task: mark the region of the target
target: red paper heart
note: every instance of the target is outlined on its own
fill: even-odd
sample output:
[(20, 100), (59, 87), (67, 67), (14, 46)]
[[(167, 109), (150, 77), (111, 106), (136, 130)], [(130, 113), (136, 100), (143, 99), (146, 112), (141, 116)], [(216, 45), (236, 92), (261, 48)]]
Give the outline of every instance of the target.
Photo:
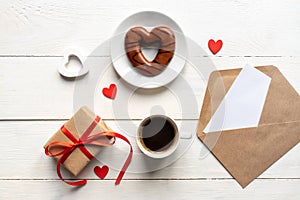
[(102, 92), (104, 96), (109, 97), (107, 98), (113, 99), (115, 98), (117, 90), (117, 88), (115, 84), (110, 84), (109, 88), (103, 88)]
[(94, 173), (101, 179), (104, 179), (106, 176), (109, 170), (108, 166), (104, 165), (103, 167), (102, 165), (102, 169), (100, 166), (96, 166), (94, 169)]
[(219, 52), (223, 45), (223, 44), (222, 40), (218, 40), (216, 43), (213, 39), (210, 39), (208, 43), (208, 46), (210, 50), (213, 54), (215, 54)]

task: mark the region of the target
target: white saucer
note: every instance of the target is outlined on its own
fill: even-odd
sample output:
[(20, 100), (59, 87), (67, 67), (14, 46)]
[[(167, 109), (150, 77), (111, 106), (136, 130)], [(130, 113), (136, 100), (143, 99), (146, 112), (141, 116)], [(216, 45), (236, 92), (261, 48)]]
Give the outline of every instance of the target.
[[(123, 21), (118, 27), (113, 36), (110, 42), (110, 49), (111, 57), (114, 68), (123, 80), (132, 85), (141, 88), (157, 88), (165, 85), (169, 83), (175, 79), (181, 71), (185, 65), (187, 54), (187, 47), (185, 37), (177, 23), (167, 16), (163, 14), (157, 12), (151, 11), (146, 11), (144, 12), (140, 12), (130, 16)], [(130, 62), (127, 57), (125, 49), (124, 40), (126, 34), (129, 29), (136, 26), (140, 26), (144, 27), (149, 30), (157, 26), (162, 26), (160, 25), (166, 26), (170, 28), (174, 31), (176, 44), (176, 48), (173, 57), (171, 61), (164, 71), (157, 75), (153, 77), (148, 77), (141, 74), (135, 70)]]

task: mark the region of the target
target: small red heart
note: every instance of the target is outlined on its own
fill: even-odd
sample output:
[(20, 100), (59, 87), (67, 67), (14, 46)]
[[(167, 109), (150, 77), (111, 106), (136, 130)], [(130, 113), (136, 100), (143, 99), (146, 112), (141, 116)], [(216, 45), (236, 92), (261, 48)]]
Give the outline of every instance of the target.
[(96, 166), (94, 169), (94, 173), (101, 179), (104, 179), (106, 176), (109, 170), (108, 166), (105, 165), (101, 168), (100, 166)]
[(109, 97), (107, 98), (113, 99), (115, 98), (117, 90), (117, 88), (115, 84), (110, 84), (109, 88), (103, 88), (102, 92), (104, 96)]
[(222, 40), (218, 40), (216, 43), (213, 39), (210, 39), (208, 43), (208, 46), (210, 50), (213, 54), (215, 54), (219, 52), (223, 45), (223, 44)]

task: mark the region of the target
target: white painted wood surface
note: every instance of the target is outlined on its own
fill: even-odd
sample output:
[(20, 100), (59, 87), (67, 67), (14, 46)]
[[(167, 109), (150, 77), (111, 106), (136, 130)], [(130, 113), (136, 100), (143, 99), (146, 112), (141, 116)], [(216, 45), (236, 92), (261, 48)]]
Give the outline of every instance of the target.
[[(0, 6), (0, 170), (0, 199), (77, 199), (81, 198), (94, 199), (104, 198), (119, 199), (155, 199), (159, 198), (174, 199), (300, 199), (299, 185), (300, 175), (300, 145), (296, 146), (244, 190), (236, 183), (216, 159), (208, 153), (201, 143), (196, 139), (183, 157), (170, 166), (153, 173), (127, 173), (121, 185), (113, 186), (117, 171), (111, 170), (106, 180), (100, 181), (92, 172), (93, 167), (100, 163), (94, 160), (80, 176), (91, 180), (86, 186), (76, 191), (58, 180), (55, 170), (55, 161), (44, 156), (42, 147), (44, 143), (73, 113), (73, 97), (75, 82), (62, 79), (57, 72), (57, 66), (61, 64), (64, 49), (76, 45), (87, 56), (99, 45), (110, 37), (120, 22), (133, 13), (145, 10), (153, 10), (165, 13), (179, 24), (187, 36), (196, 42), (205, 51), (198, 53), (192, 53), (192, 60), (204, 66), (212, 62), (216, 69), (226, 69), (240, 67), (247, 63), (255, 66), (264, 65), (276, 65), (300, 94), (300, 48), (300, 3), (296, 0), (281, 1), (261, 0), (250, 1), (218, 0), (208, 1), (192, 0), (186, 1), (160, 0), (94, 1), (26, 1), (22, 0), (8, 1), (2, 0)], [(157, 103), (158, 96), (167, 114), (176, 119), (181, 119), (180, 110), (173, 109), (176, 102), (169, 100), (173, 98), (168, 92), (163, 92), (151, 101), (147, 109), (140, 103), (144, 97), (138, 93), (132, 98), (130, 103), (136, 106), (129, 108), (130, 118), (138, 120), (149, 114), (149, 108)], [(201, 105), (205, 89), (206, 77), (196, 74), (191, 66), (187, 66), (182, 73), (182, 77), (189, 80)], [(110, 102), (103, 98), (103, 105), (99, 108), (99, 113), (113, 129), (119, 130), (110, 107)], [(215, 57), (210, 53), (206, 45), (210, 38), (223, 40), (224, 44), (223, 48)], [(106, 62), (109, 58), (108, 45), (101, 52), (93, 55), (96, 62)], [(105, 85), (118, 79), (113, 70), (106, 71), (108, 79), (102, 80), (101, 84)], [(197, 122), (198, 113), (192, 113), (188, 118), (193, 123)], [(127, 120), (121, 116), (123, 122)]]
[[(90, 181), (88, 186), (75, 190), (58, 181), (48, 180), (26, 180), (24, 181), (16, 180), (10, 181), (0, 181), (0, 185), (5, 185), (5, 189), (1, 188), (0, 189), (3, 199), (37, 199), (41, 198), (46, 199), (95, 199), (131, 199), (135, 200), (146, 199), (229, 199), (227, 200), (236, 199), (242, 200), (249, 199), (256, 199), (260, 200), (269, 199), (299, 199), (299, 195), (295, 191), (299, 189), (300, 180), (258, 180), (250, 186), (244, 190), (240, 189), (236, 182), (232, 180), (155, 180), (133, 180), (135, 181), (128, 180), (123, 182), (122, 185), (114, 186), (114, 181)], [(21, 189), (16, 191), (16, 188)]]
[(298, 56), (300, 51), (299, 47), (299, 15), (300, 5), (298, 0), (278, 1), (265, 0), (243, 1), (236, 1), (232, 0), (226, 1), (219, 0), (209, 1), (198, 0), (176, 1), (172, 0), (158, 1), (137, 0), (121, 1), (117, 0), (107, 1), (92, 0), (87, 3), (82, 1), (63, 1), (55, 0), (48, 2), (15, 0), (17, 1), (2, 1), (0, 9), (1, 17), (1, 30), (0, 49), (0, 55), (35, 55), (44, 56), (51, 55), (61, 56), (67, 46), (79, 46), (88, 54), (100, 43), (109, 38), (122, 20), (132, 14), (144, 10), (154, 10), (164, 13), (174, 19), (182, 28), (187, 35), (208, 50), (206, 44), (210, 38), (220, 38), (225, 41), (224, 48), (218, 55), (225, 56)]
[[(67, 119), (71, 117), (73, 112), (73, 100), (75, 81), (67, 81), (60, 76), (57, 72), (57, 65), (60, 65), (62, 58), (50, 57), (43, 58), (37, 57), (22, 57), (10, 58), (0, 58), (1, 65), (0, 72), (1, 93), (0, 100), (0, 119)], [(217, 57), (215, 58), (195, 58), (196, 61), (204, 65), (211, 60), (218, 69), (226, 69), (243, 67), (247, 63), (255, 66), (271, 64), (277, 66), (299, 93), (300, 91), (300, 81), (299, 77), (300, 71), (300, 57), (252, 57), (240, 58)], [(205, 90), (205, 86), (202, 81), (206, 82), (202, 77), (194, 74), (194, 70), (191, 66), (187, 66), (182, 72), (182, 76), (188, 80), (195, 87), (195, 94), (198, 98), (201, 107), (202, 100)], [(138, 95), (131, 99), (132, 103), (136, 108), (130, 108), (130, 113), (133, 118), (140, 118), (149, 112), (141, 102), (144, 96)], [(113, 119), (113, 114), (111, 108), (111, 101), (99, 96), (103, 105), (99, 113), (104, 119)], [(102, 81), (104, 86), (109, 85), (109, 83), (118, 80), (117, 76), (112, 68), (107, 71), (107, 78)], [(173, 117), (179, 116), (179, 113), (174, 113), (173, 108), (174, 102), (162, 102), (166, 110), (173, 113)], [(109, 59), (108, 57), (94, 58), (99, 63)], [(165, 93), (163, 94), (158, 94), (162, 99), (166, 99), (171, 94)], [(198, 114), (190, 116), (193, 120), (198, 118)], [(101, 94), (100, 88), (98, 93)]]

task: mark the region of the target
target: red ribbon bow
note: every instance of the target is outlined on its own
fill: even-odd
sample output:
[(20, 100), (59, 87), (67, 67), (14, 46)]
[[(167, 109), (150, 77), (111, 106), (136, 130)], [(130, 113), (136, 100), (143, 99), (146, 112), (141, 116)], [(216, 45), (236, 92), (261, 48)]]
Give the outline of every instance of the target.
[[(102, 132), (89, 136), (91, 132), (95, 127), (100, 120), (100, 116), (96, 116), (95, 120), (91, 124), (79, 139), (76, 139), (70, 131), (66, 129), (64, 125), (61, 127), (61, 131), (73, 142), (53, 142), (46, 146), (45, 151), (46, 156), (56, 157), (61, 156), (57, 163), (57, 173), (60, 179), (64, 182), (70, 185), (75, 186), (81, 186), (87, 183), (86, 179), (78, 181), (72, 182), (66, 181), (62, 176), (60, 170), (61, 166), (74, 150), (78, 148), (91, 160), (95, 157), (84, 147), (85, 145), (100, 146), (112, 146), (115, 142), (116, 137), (121, 139), (130, 145), (130, 152), (119, 174), (115, 183), (116, 185), (120, 183), (130, 163), (132, 158), (133, 150), (131, 145), (128, 139), (122, 135), (115, 132)], [(113, 138), (112, 142), (108, 143), (97, 141), (104, 137)], [(55, 147), (61, 147), (64, 149), (53, 155), (50, 150)]]

